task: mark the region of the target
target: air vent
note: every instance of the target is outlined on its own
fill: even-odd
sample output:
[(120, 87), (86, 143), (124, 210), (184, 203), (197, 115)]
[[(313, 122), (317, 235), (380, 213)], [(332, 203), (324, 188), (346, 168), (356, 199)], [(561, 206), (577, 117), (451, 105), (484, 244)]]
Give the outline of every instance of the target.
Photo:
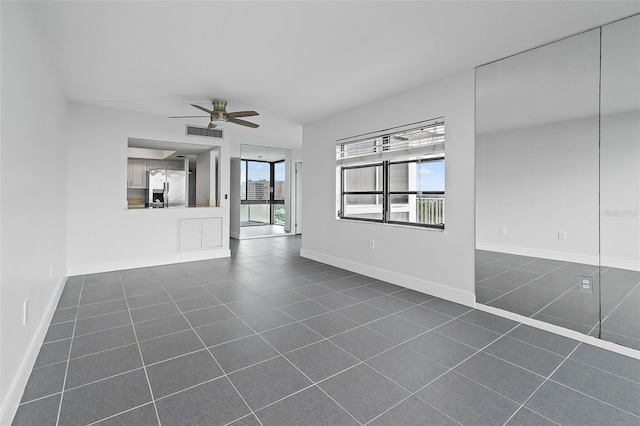
[(196, 136), (216, 138), (223, 139), (223, 129), (211, 129), (204, 127), (199, 127), (187, 125), (186, 128), (186, 135), (191, 136)]

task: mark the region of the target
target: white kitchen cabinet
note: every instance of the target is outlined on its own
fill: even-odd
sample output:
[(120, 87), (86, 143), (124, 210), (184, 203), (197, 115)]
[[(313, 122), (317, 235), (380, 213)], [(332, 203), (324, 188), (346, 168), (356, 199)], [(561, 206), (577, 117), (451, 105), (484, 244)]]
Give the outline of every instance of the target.
[(161, 169), (166, 170), (166, 166), (165, 161), (161, 160), (148, 160), (148, 164), (149, 170), (154, 169)]
[(179, 233), (179, 242), (178, 251), (186, 251), (213, 248), (222, 246), (222, 218), (218, 217), (212, 217), (210, 218), (185, 218), (179, 219), (178, 229)]
[(130, 188), (144, 189), (147, 188), (147, 160), (142, 159), (128, 158), (128, 176), (127, 187)]
[(183, 170), (185, 169), (184, 165), (184, 161), (174, 160), (167, 160), (166, 163), (166, 169), (169, 170)]

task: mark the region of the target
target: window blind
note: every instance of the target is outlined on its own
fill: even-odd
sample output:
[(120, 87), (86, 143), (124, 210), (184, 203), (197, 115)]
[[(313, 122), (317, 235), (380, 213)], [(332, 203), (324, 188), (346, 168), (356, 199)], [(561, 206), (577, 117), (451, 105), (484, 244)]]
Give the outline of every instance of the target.
[(417, 127), (391, 129), (373, 134), (339, 140), (336, 146), (336, 166), (359, 164), (381, 161), (392, 161), (400, 159), (423, 158), (436, 157), (444, 154), (445, 131), (443, 118), (413, 124)]

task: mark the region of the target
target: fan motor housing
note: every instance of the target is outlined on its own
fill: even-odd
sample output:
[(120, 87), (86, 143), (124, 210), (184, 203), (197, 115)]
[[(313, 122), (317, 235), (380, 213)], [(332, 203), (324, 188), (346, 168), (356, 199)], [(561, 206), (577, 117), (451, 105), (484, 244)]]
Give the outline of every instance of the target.
[(228, 122), (228, 119), (226, 111), (226, 107), (227, 101), (220, 99), (214, 99), (212, 102), (214, 107), (211, 116), (211, 121)]

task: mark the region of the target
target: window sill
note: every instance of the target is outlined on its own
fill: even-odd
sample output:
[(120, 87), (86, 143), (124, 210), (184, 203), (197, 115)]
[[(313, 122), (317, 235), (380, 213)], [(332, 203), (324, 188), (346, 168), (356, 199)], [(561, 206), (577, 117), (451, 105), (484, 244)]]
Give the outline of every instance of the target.
[(430, 231), (444, 233), (446, 228), (440, 228), (406, 224), (389, 223), (385, 223), (374, 221), (370, 221), (354, 219), (344, 218), (335, 217), (335, 221), (340, 222), (356, 223), (361, 224), (373, 225), (406, 229), (425, 231)]

